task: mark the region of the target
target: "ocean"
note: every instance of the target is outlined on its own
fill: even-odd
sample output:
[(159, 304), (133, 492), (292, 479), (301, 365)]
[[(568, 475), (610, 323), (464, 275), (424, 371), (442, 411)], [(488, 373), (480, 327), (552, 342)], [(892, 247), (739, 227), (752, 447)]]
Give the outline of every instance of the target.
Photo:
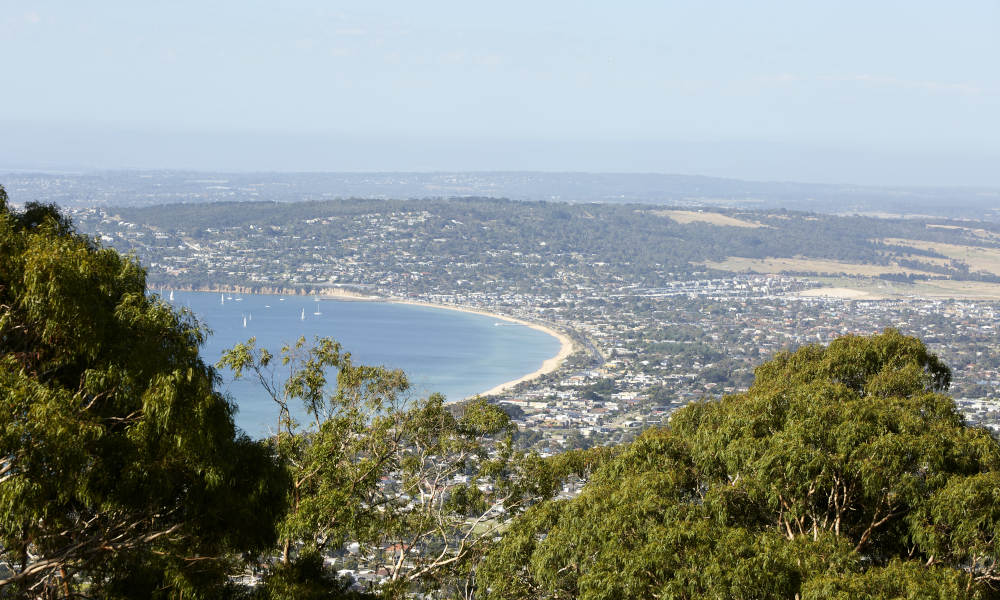
[[(212, 332), (201, 352), (205, 361), (215, 364), (225, 350), (252, 337), (256, 338), (257, 345), (278, 354), (282, 345), (292, 343), (302, 335), (311, 340), (315, 337), (332, 337), (351, 353), (355, 364), (381, 365), (404, 370), (411, 384), (411, 392), (421, 397), (440, 391), (450, 401), (460, 400), (537, 370), (543, 362), (559, 353), (560, 342), (552, 336), (532, 328), (488, 316), (432, 307), (377, 301), (349, 301), (311, 297), (174, 291), (172, 305), (190, 309)], [(236, 424), (253, 437), (265, 436), (276, 419), (276, 406), (255, 382), (233, 381), (232, 372), (223, 370), (224, 388), (235, 400), (239, 408)], [(169, 299), (170, 291), (162, 291), (162, 298)]]

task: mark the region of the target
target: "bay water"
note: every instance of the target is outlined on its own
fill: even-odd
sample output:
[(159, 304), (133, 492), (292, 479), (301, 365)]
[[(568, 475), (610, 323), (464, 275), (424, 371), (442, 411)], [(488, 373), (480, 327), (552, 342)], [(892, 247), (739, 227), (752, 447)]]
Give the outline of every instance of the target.
[[(460, 400), (537, 370), (544, 361), (558, 354), (560, 342), (553, 336), (529, 327), (483, 315), (427, 306), (375, 301), (349, 301), (311, 297), (174, 291), (172, 305), (189, 308), (212, 332), (201, 352), (205, 361), (214, 364), (226, 349), (255, 336), (257, 345), (277, 355), (284, 344), (292, 344), (302, 335), (310, 342), (316, 337), (332, 337), (351, 353), (355, 364), (381, 365), (404, 370), (411, 384), (411, 392), (421, 398), (438, 391), (450, 401)], [(253, 437), (265, 436), (276, 420), (277, 408), (256, 382), (234, 381), (231, 372), (223, 370), (224, 389), (233, 397), (239, 408), (236, 424)], [(170, 291), (161, 291), (162, 298), (169, 299)]]

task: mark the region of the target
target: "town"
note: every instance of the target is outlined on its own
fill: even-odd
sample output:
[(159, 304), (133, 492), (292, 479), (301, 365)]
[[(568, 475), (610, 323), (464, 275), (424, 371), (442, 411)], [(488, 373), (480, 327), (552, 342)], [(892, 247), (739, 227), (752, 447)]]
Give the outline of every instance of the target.
[[(90, 207), (70, 211), (80, 228), (121, 251), (134, 252), (150, 273), (151, 285), (183, 289), (237, 289), (244, 291), (323, 294), (416, 300), (477, 309), (545, 324), (573, 338), (575, 351), (559, 370), (494, 396), (518, 423), (521, 446), (545, 453), (627, 441), (649, 426), (664, 423), (677, 406), (745, 389), (752, 380), (754, 367), (777, 352), (850, 334), (871, 334), (889, 327), (919, 337), (953, 369), (952, 391), (969, 420), (1000, 433), (1000, 413), (995, 402), (1000, 388), (1000, 352), (994, 344), (999, 303), (992, 300), (952, 300), (897, 296), (878, 299), (825, 297), (815, 276), (724, 273), (675, 264), (616, 264), (613, 257), (564, 247), (553, 254), (545, 240), (517, 239), (502, 233), (492, 240), (488, 225), (478, 224), (471, 236), (468, 224), (421, 207), (395, 204), (388, 210), (349, 215), (315, 214), (317, 207), (301, 208), (292, 221), (275, 218), (181, 228), (150, 219), (143, 222), (121, 218), (114, 209)], [(890, 286), (890, 281), (873, 279), (873, 285)]]

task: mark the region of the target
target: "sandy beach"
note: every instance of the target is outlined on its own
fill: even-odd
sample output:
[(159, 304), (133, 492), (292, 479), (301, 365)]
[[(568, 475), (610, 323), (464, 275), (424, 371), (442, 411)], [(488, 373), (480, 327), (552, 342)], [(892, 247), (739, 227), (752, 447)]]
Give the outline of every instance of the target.
[(482, 396), (497, 395), (521, 383), (533, 380), (543, 375), (553, 372), (561, 365), (563, 361), (575, 351), (576, 347), (572, 339), (563, 333), (540, 324), (504, 315), (467, 307), (410, 300), (389, 298), (378, 298), (370, 297), (369, 300), (382, 301), (445, 309), (487, 316), (497, 319), (522, 325), (545, 333), (559, 340), (561, 347), (557, 354), (543, 362), (539, 369), (516, 379), (498, 385), (477, 395)]

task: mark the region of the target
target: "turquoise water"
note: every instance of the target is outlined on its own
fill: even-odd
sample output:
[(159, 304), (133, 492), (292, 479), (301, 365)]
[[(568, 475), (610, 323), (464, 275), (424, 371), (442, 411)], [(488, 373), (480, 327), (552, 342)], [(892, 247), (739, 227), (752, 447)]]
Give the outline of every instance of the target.
[[(190, 308), (213, 332), (202, 350), (202, 357), (214, 364), (225, 349), (256, 336), (258, 347), (264, 347), (277, 354), (281, 346), (303, 336), (310, 340), (316, 336), (331, 336), (351, 353), (356, 364), (382, 365), (405, 370), (411, 383), (411, 391), (422, 397), (438, 391), (451, 400), (460, 400), (537, 370), (544, 361), (558, 353), (560, 344), (556, 338), (531, 328), (482, 315), (429, 307), (383, 302), (344, 301), (307, 297), (241, 294), (225, 294), (223, 304), (219, 293), (174, 292), (174, 306)], [(274, 404), (257, 385), (244, 381), (233, 382), (231, 372), (223, 371), (225, 388), (238, 403), (237, 424), (252, 436), (264, 435), (275, 420), (276, 410)]]

